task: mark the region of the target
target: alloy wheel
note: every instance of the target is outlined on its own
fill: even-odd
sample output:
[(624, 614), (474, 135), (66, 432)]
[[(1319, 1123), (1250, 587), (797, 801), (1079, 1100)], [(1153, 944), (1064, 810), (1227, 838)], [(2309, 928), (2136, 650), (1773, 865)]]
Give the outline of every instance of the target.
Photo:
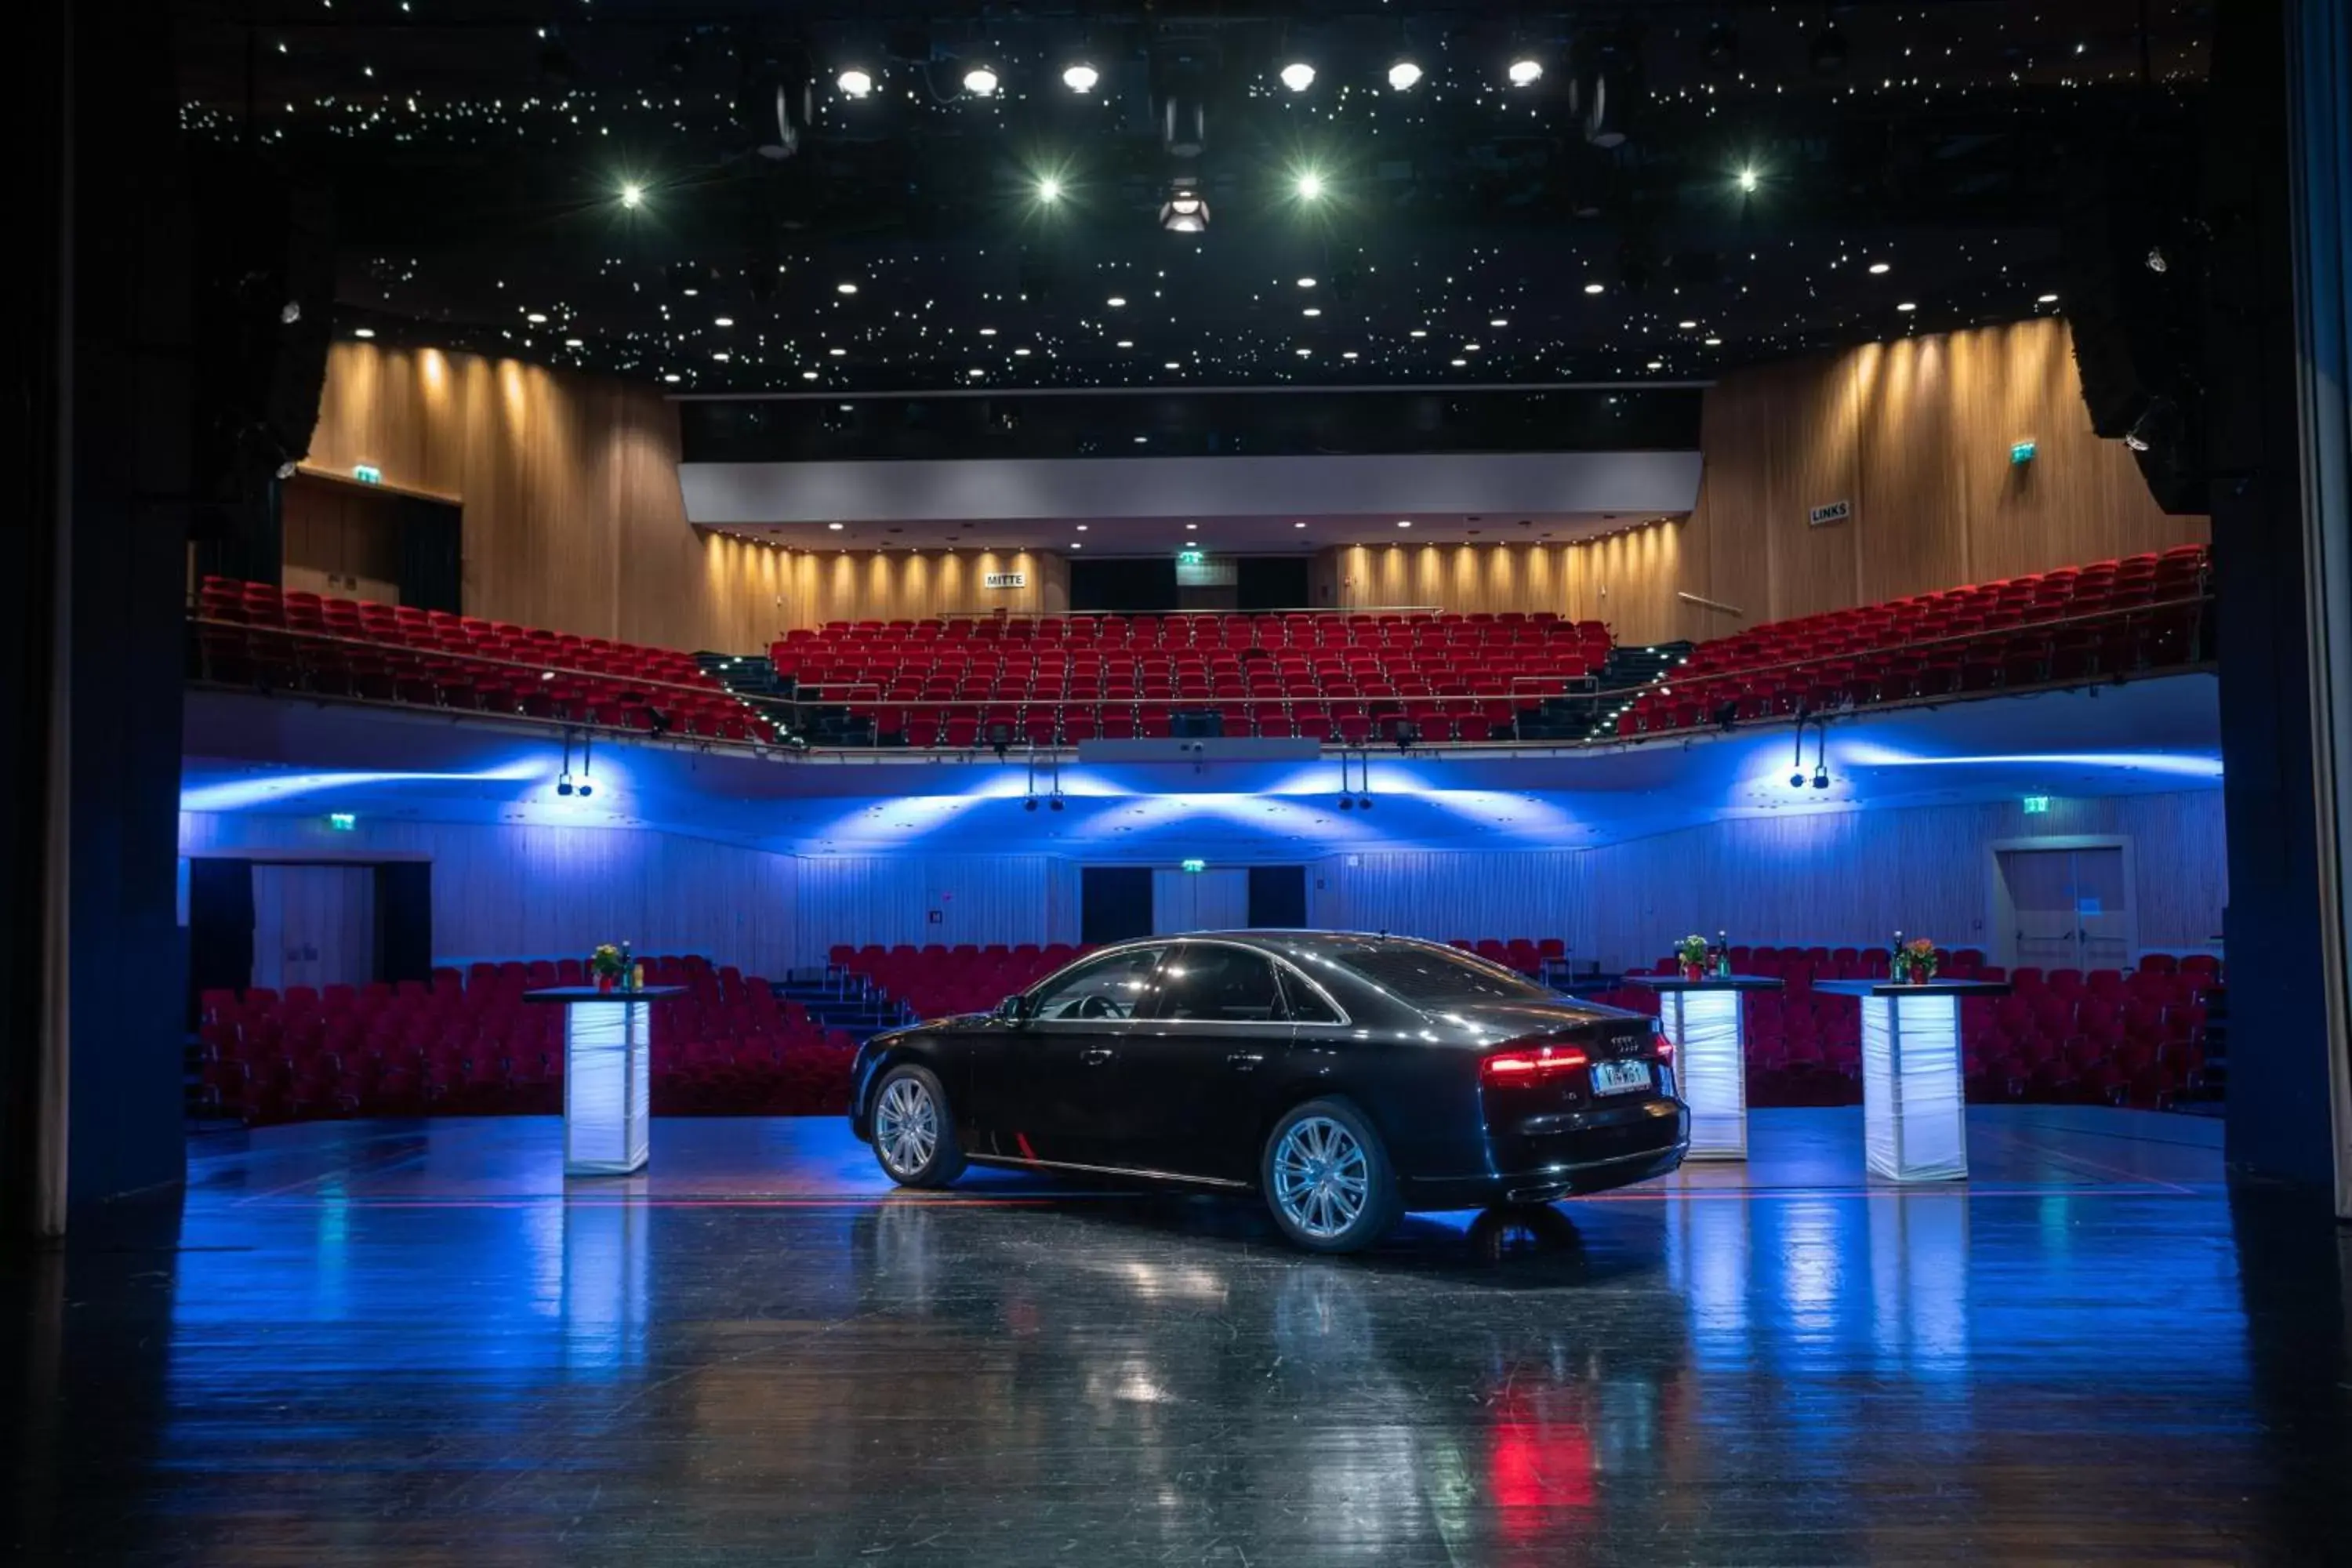
[(877, 1150), (893, 1174), (910, 1177), (917, 1175), (930, 1163), (940, 1137), (937, 1104), (924, 1084), (915, 1077), (900, 1077), (885, 1086), (876, 1110), (875, 1132)]
[(1327, 1116), (1304, 1117), (1287, 1129), (1277, 1145), (1273, 1162), (1275, 1198), (1285, 1215), (1306, 1235), (1318, 1240), (1331, 1240), (1348, 1232), (1361, 1216), (1370, 1196), (1370, 1166), (1363, 1145), (1347, 1127)]

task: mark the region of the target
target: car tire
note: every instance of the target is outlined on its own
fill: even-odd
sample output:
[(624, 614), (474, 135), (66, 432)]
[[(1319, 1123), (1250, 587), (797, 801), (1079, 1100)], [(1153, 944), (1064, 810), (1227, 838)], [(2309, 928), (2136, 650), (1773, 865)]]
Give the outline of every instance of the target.
[(1327, 1254), (1349, 1253), (1375, 1244), (1391, 1228), (1401, 1214), (1394, 1174), (1383, 1143), (1367, 1116), (1349, 1100), (1334, 1097), (1311, 1100), (1291, 1109), (1272, 1127), (1260, 1155), (1260, 1186), (1276, 1224), (1288, 1240), (1306, 1250)]
[(926, 1067), (908, 1063), (887, 1069), (876, 1086), (871, 1118), (872, 1142), (879, 1164), (894, 1183), (906, 1187), (933, 1189), (950, 1186), (964, 1171), (965, 1160), (956, 1138), (952, 1114), (940, 1079)]

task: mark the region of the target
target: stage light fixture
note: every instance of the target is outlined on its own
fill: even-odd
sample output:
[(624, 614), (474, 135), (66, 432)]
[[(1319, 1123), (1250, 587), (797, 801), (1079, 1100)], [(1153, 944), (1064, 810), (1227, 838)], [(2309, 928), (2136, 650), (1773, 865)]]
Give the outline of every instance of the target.
[(1058, 201), (1063, 194), (1063, 186), (1058, 180), (1051, 176), (1040, 178), (1035, 187), (1037, 198), (1042, 204), (1050, 205)]
[(1813, 788), (1817, 790), (1828, 790), (1831, 786), (1831, 778), (1824, 763), (1818, 763), (1811, 781)]
[(1100, 72), (1091, 64), (1078, 62), (1069, 66), (1062, 72), (1062, 81), (1071, 91), (1082, 94), (1092, 91), (1100, 80)]
[(1194, 176), (1180, 176), (1171, 181), (1164, 197), (1160, 216), (1160, 225), (1164, 230), (1173, 233), (1196, 234), (1206, 231), (1210, 222), (1209, 207)]
[(1738, 189), (1743, 193), (1753, 193), (1759, 188), (1759, 179), (1758, 173), (1751, 165), (1739, 169), (1737, 178)]
[(1343, 812), (1353, 811), (1353, 801), (1351, 797), (1343, 795), (1339, 800), (1338, 808)]
[(1317, 76), (1313, 67), (1302, 61), (1293, 61), (1283, 68), (1279, 74), (1280, 79), (1288, 89), (1295, 93), (1303, 92), (1311, 87)]
[(875, 79), (868, 71), (856, 68), (848, 68), (840, 72), (836, 79), (837, 86), (844, 95), (852, 99), (864, 99), (871, 94), (875, 86)]
[(1056, 794), (1048, 800), (1049, 810), (1058, 813), (1065, 810), (1065, 800), (1060, 795)]
[(1790, 778), (1790, 788), (1802, 788), (1806, 780), (1801, 766), (1799, 771), (1792, 773)]
[(1032, 795), (1024, 800), (1024, 812), (1034, 813), (1040, 808), (1038, 799)]
[(2166, 254), (2160, 247), (2154, 247), (2146, 254), (2145, 264), (2147, 269), (2153, 273), (2163, 274), (2168, 271), (2169, 262)]
[(1423, 70), (1416, 63), (1409, 59), (1400, 59), (1390, 66), (1387, 74), (1387, 79), (1391, 89), (1401, 92), (1409, 90), (1423, 79)]
[(376, 334), (373, 329), (363, 327), (354, 329), (353, 337), (361, 339), (373, 339)]
[(1362, 795), (1358, 798), (1358, 810), (1369, 811), (1373, 808), (1374, 802), (1369, 795)]
[(574, 792), (574, 787), (570, 774), (567, 773), (560, 775), (556, 786), (556, 792), (560, 796), (570, 797)]
[(583, 775), (579, 782), (576, 787), (576, 793), (579, 797), (584, 799), (593, 795), (593, 787), (591, 782)]
[(962, 86), (967, 92), (977, 98), (991, 98), (998, 91), (1001, 82), (997, 73), (983, 65), (971, 69), (962, 77)]
[(1511, 60), (1507, 72), (1507, 79), (1513, 87), (1528, 87), (1541, 79), (1545, 69), (1541, 62), (1529, 56), (1522, 56)]
[(1324, 193), (1324, 182), (1319, 174), (1310, 170), (1297, 175), (1295, 184), (1296, 194), (1302, 199), (1310, 202), (1318, 200)]
[(618, 195), (624, 208), (635, 209), (642, 205), (645, 196), (644, 187), (635, 183), (625, 183), (622, 186)]
[(1890, 269), (1890, 264), (1884, 261), (1871, 263), (1867, 269), (1870, 274), (1875, 276), (1885, 275)]

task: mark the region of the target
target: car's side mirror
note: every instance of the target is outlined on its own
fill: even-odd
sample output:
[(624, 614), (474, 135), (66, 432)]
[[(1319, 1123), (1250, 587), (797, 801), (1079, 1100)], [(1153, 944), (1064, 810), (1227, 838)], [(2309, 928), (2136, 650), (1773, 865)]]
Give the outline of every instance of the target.
[(1025, 998), (1018, 994), (1004, 998), (994, 1010), (993, 1017), (998, 1021), (1010, 1024), (1017, 1024), (1023, 1021), (1026, 1016)]

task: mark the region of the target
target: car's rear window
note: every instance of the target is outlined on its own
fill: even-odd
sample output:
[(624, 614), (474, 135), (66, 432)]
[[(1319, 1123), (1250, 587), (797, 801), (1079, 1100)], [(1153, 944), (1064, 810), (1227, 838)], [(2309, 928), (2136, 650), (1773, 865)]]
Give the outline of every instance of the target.
[(1334, 963), (1411, 1004), (1483, 998), (1511, 1000), (1553, 1000), (1552, 994), (1520, 975), (1498, 969), (1454, 949), (1399, 943), (1338, 947), (1328, 951)]

